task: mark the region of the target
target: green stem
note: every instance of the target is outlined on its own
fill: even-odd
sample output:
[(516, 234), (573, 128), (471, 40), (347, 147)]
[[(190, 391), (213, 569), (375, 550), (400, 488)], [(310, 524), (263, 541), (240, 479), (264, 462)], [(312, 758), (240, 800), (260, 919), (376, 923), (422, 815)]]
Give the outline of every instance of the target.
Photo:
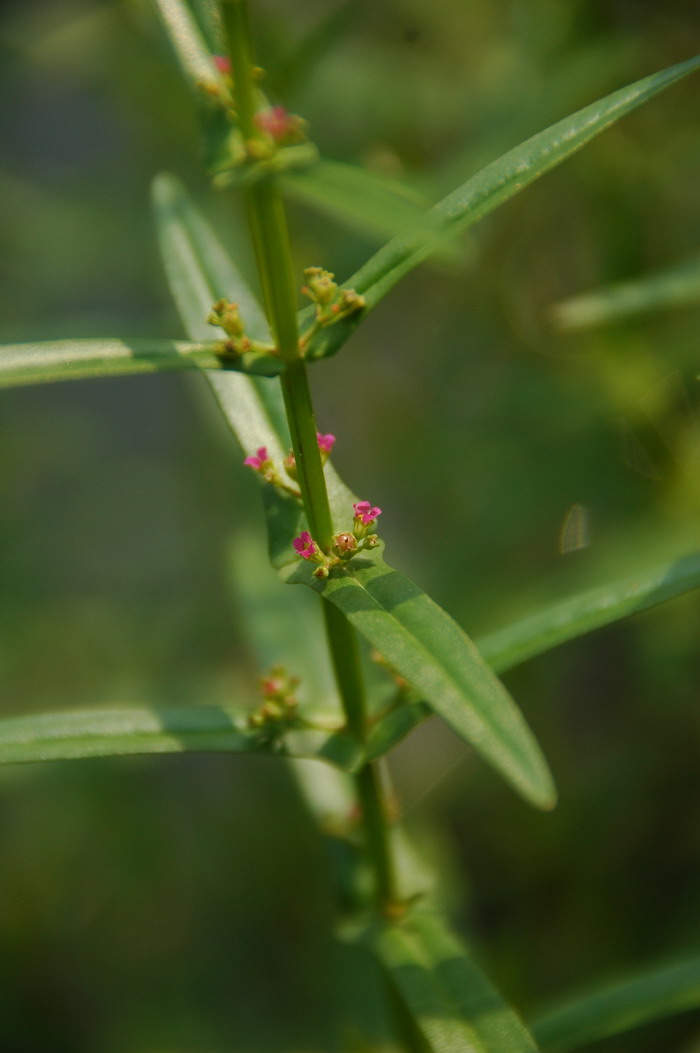
[[(323, 602), (323, 609), (328, 641), (336, 677), (349, 729), (362, 743), (366, 740), (368, 728), (366, 697), (356, 632), (339, 610), (328, 602)], [(375, 871), (375, 896), (378, 909), (384, 911), (397, 901), (396, 882), (387, 817), (377, 764), (367, 764), (355, 776), (365, 832), (367, 850)]]
[[(267, 312), (278, 353), (286, 364), (281, 381), (303, 504), (312, 536), (321, 548), (328, 551), (332, 544), (333, 526), (305, 362), (300, 351), (296, 315), (296, 288), (283, 200), (273, 176), (266, 176), (246, 189), (246, 205)], [(353, 628), (336, 608), (324, 600), (322, 605), (335, 674), (349, 728), (361, 742), (366, 740), (368, 727), (366, 701), (357, 637)], [(355, 777), (365, 831), (367, 853), (374, 867), (376, 903), (380, 910), (386, 910), (396, 899), (395, 882), (386, 812), (376, 767), (367, 764)], [(245, 0), (225, 0), (223, 8), (233, 68), (236, 106), (241, 129), (246, 140), (255, 137), (255, 94), (253, 82), (253, 55)]]
[(238, 120), (245, 140), (252, 138), (255, 133), (254, 119), (256, 110), (253, 77), (253, 55), (247, 5), (246, 0), (223, 0), (222, 11), (229, 48), (235, 92), (235, 103)]
[(316, 425), (305, 363), (301, 359), (289, 364), (280, 378), (295, 457), (298, 480), (311, 534), (322, 550), (329, 551), (333, 536), (333, 525), (322, 462), (318, 445)]

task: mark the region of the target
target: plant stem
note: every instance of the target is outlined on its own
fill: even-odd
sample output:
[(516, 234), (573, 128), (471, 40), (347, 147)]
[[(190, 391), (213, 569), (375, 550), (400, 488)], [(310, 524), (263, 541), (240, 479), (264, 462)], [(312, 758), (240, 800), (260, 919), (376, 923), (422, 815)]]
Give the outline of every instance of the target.
[[(327, 552), (332, 544), (333, 526), (305, 362), (300, 352), (296, 313), (296, 288), (283, 200), (273, 175), (264, 176), (245, 190), (247, 212), (268, 315), (278, 354), (286, 363), (281, 382), (303, 504), (313, 539)], [(349, 729), (363, 743), (366, 739), (368, 727), (365, 691), (356, 632), (339, 610), (325, 600), (322, 605), (334, 670)], [(376, 768), (367, 764), (355, 777), (365, 831), (366, 849), (374, 870), (376, 906), (384, 912), (396, 899), (394, 872), (385, 807)], [(246, 141), (255, 136), (255, 92), (253, 82), (253, 56), (245, 0), (225, 0), (223, 7), (233, 68), (238, 118)]]
[[(368, 728), (366, 696), (356, 632), (339, 610), (328, 602), (323, 602), (323, 609), (327, 635), (335, 673), (349, 729), (362, 743), (366, 740)], [(375, 896), (378, 909), (384, 911), (397, 900), (396, 883), (384, 797), (378, 776), (377, 765), (367, 764), (356, 774), (356, 784), (366, 836), (367, 848), (375, 873)]]
[[(312, 536), (321, 549), (328, 550), (332, 542), (333, 529), (321, 458), (316, 436), (317, 432), (305, 363), (301, 356), (296, 318), (296, 287), (284, 204), (274, 177), (267, 175), (245, 190), (245, 202), (268, 316), (278, 354), (288, 364), (281, 380), (301, 494)], [(255, 119), (256, 104), (253, 77), (254, 63), (246, 0), (226, 0), (223, 6), (235, 83), (235, 100), (242, 133), (247, 143), (256, 136)]]

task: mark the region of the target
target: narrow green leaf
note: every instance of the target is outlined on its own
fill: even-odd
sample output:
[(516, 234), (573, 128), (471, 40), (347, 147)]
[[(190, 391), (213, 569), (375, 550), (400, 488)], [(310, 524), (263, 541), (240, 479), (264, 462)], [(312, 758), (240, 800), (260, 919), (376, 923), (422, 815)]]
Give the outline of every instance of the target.
[(198, 98), (204, 99), (203, 87), (217, 91), (222, 88), (222, 79), (213, 61), (212, 56), (195, 17), (186, 0), (153, 0), (167, 33), (184, 76), (196, 92)]
[(361, 747), (345, 733), (321, 729), (301, 722), (275, 734), (247, 727), (247, 713), (228, 706), (188, 706), (176, 708), (130, 708), (107, 710), (86, 710), (0, 719), (0, 764), (5, 764), (138, 754), (195, 752), (232, 752), (319, 759), (351, 772), (361, 760)]
[(247, 353), (235, 359), (222, 359), (216, 354), (217, 342), (210, 340), (205, 343), (188, 343), (169, 340), (127, 339), (75, 339), (0, 346), (0, 387), (26, 385), (66, 380), (161, 372), (169, 370), (193, 369), (223, 371), (232, 370), (267, 376), (278, 375), (284, 366), (276, 356)]
[[(210, 335), (212, 328), (206, 321), (212, 302), (223, 296), (238, 303), (249, 336), (262, 342), (271, 340), (265, 317), (252, 292), (208, 225), (193, 206), (180, 182), (169, 175), (160, 175), (154, 183), (153, 196), (163, 262), (171, 290), (188, 335), (196, 341)], [(280, 464), (291, 446), (279, 383), (274, 379), (261, 379), (221, 372), (204, 372), (223, 413), (246, 455), (253, 454), (261, 446), (266, 446), (273, 461)], [(271, 560), (276, 567), (296, 559), (291, 548), (291, 540), (301, 530), (302, 512), (297, 502), (269, 486), (264, 486), (263, 495), (268, 527)], [(339, 479), (331, 464), (327, 464), (325, 471), (332, 511), (339, 530), (346, 522), (354, 497)]]
[(381, 925), (364, 934), (363, 940), (376, 955), (389, 974), (400, 997), (431, 1053), (536, 1053), (537, 1046), (523, 1024), (439, 916), (421, 908), (410, 911), (399, 923)]
[[(249, 287), (208, 226), (192, 204), (180, 182), (172, 176), (161, 175), (154, 182), (153, 199), (163, 264), (173, 297), (186, 330), (191, 339), (198, 340), (211, 336), (212, 328), (206, 321), (213, 302), (223, 296), (237, 303), (248, 334), (253, 339), (268, 342), (271, 338), (265, 317)], [(252, 455), (260, 446), (266, 446), (273, 460), (281, 464), (290, 444), (279, 385), (273, 381), (261, 382), (242, 376), (204, 373), (225, 416), (246, 455)], [(273, 506), (281, 514), (288, 502)]]
[(335, 161), (322, 160), (306, 169), (290, 172), (284, 178), (284, 185), (289, 192), (304, 203), (328, 213), (354, 230), (363, 230), (373, 236), (387, 237), (424, 222), (428, 203), (423, 196), (410, 190), (404, 184), (353, 165)]
[(532, 1024), (533, 1033), (544, 1050), (560, 1053), (605, 1038), (628, 1031), (653, 1021), (700, 1007), (700, 955), (648, 970), (567, 1002), (552, 1011), (538, 1017)]
[(557, 800), (552, 778), (536, 741), (506, 689), (483, 660), (473, 643), (447, 614), (414, 584), (387, 565), (377, 549), (369, 556), (357, 556), (344, 571), (323, 581), (315, 577), (311, 566), (299, 563), (280, 572), (286, 581), (308, 585), (341, 610), (360, 633), (367, 638), (417, 693), (456, 733), (470, 743), (520, 794), (539, 808), (551, 808)]
[(220, 4), (219, 0), (191, 0), (191, 8), (200, 28), (208, 50), (212, 53), (222, 55), (226, 53), (226, 41)]
[(634, 577), (579, 594), (482, 638), (477, 641), (481, 653), (495, 670), (503, 672), (564, 642), (643, 610), (656, 606), (700, 586), (700, 551), (642, 572)]
[(435, 206), (428, 214), (428, 233), (425, 228), (416, 235), (399, 235), (382, 248), (344, 284), (364, 295), (368, 308), (319, 332), (310, 342), (309, 357), (322, 357), (335, 353), (347, 339), (366, 312), (374, 308), (402, 277), (408, 274), (437, 249), (446, 238), (455, 236), (473, 225), (542, 175), (566, 159), (615, 122), (666, 88), (700, 68), (700, 57), (696, 57), (638, 81), (607, 96), (557, 123), (527, 140), (484, 168)]
[(700, 259), (694, 259), (676, 266), (641, 277), (636, 280), (612, 285), (593, 292), (575, 296), (554, 305), (551, 309), (551, 318), (555, 327), (563, 331), (585, 330), (607, 325), (656, 311), (700, 304)]

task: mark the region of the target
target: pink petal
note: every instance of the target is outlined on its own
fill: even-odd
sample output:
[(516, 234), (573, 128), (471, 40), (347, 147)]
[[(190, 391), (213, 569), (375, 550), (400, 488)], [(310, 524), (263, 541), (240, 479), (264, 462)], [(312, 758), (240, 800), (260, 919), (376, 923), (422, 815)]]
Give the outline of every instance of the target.
[(213, 58), (215, 64), (219, 72), (225, 75), (231, 73), (231, 63), (229, 57), (218, 55), (214, 55)]
[(293, 540), (293, 546), (295, 550), (300, 556), (306, 560), (310, 559), (316, 553), (317, 549), (316, 545), (308, 531), (304, 531), (301, 535)]
[(324, 451), (330, 453), (336, 441), (336, 437), (330, 433), (324, 435), (320, 433), (317, 433), (318, 448)]

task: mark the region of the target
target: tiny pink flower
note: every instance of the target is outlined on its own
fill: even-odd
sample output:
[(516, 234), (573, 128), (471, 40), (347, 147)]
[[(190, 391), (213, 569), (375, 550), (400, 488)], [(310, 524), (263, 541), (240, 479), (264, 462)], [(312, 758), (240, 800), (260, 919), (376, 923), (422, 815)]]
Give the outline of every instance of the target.
[(317, 439), (319, 450), (320, 450), (329, 456), (336, 441), (336, 437), (332, 434), (325, 434), (317, 433)]
[(283, 466), (288, 475), (293, 479), (297, 479), (297, 470), (295, 457), (293, 451), (290, 451), (283, 461)]
[(368, 501), (362, 501), (353, 504), (353, 509), (355, 513), (355, 518), (359, 520), (363, 525), (368, 525), (374, 522), (383, 511), (377, 507), (372, 507)]
[(245, 458), (243, 463), (248, 466), (252, 467), (255, 471), (259, 471), (262, 467), (269, 459), (268, 448), (264, 446), (259, 448), (258, 449), (256, 455), (252, 455)]
[(293, 540), (293, 546), (298, 555), (304, 559), (309, 560), (316, 554), (318, 550), (316, 545), (308, 531), (303, 531), (300, 536)]
[(262, 680), (261, 684), (263, 696), (268, 697), (281, 696), (284, 692), (286, 681), (280, 676), (276, 676), (270, 675)]
[(266, 133), (276, 142), (283, 140), (290, 131), (290, 122), (293, 120), (286, 109), (279, 104), (268, 109), (256, 113), (254, 120), (257, 127), (262, 131)]
[(227, 56), (217, 55), (213, 55), (213, 60), (219, 72), (224, 75), (228, 75), (231, 74), (231, 61)]

